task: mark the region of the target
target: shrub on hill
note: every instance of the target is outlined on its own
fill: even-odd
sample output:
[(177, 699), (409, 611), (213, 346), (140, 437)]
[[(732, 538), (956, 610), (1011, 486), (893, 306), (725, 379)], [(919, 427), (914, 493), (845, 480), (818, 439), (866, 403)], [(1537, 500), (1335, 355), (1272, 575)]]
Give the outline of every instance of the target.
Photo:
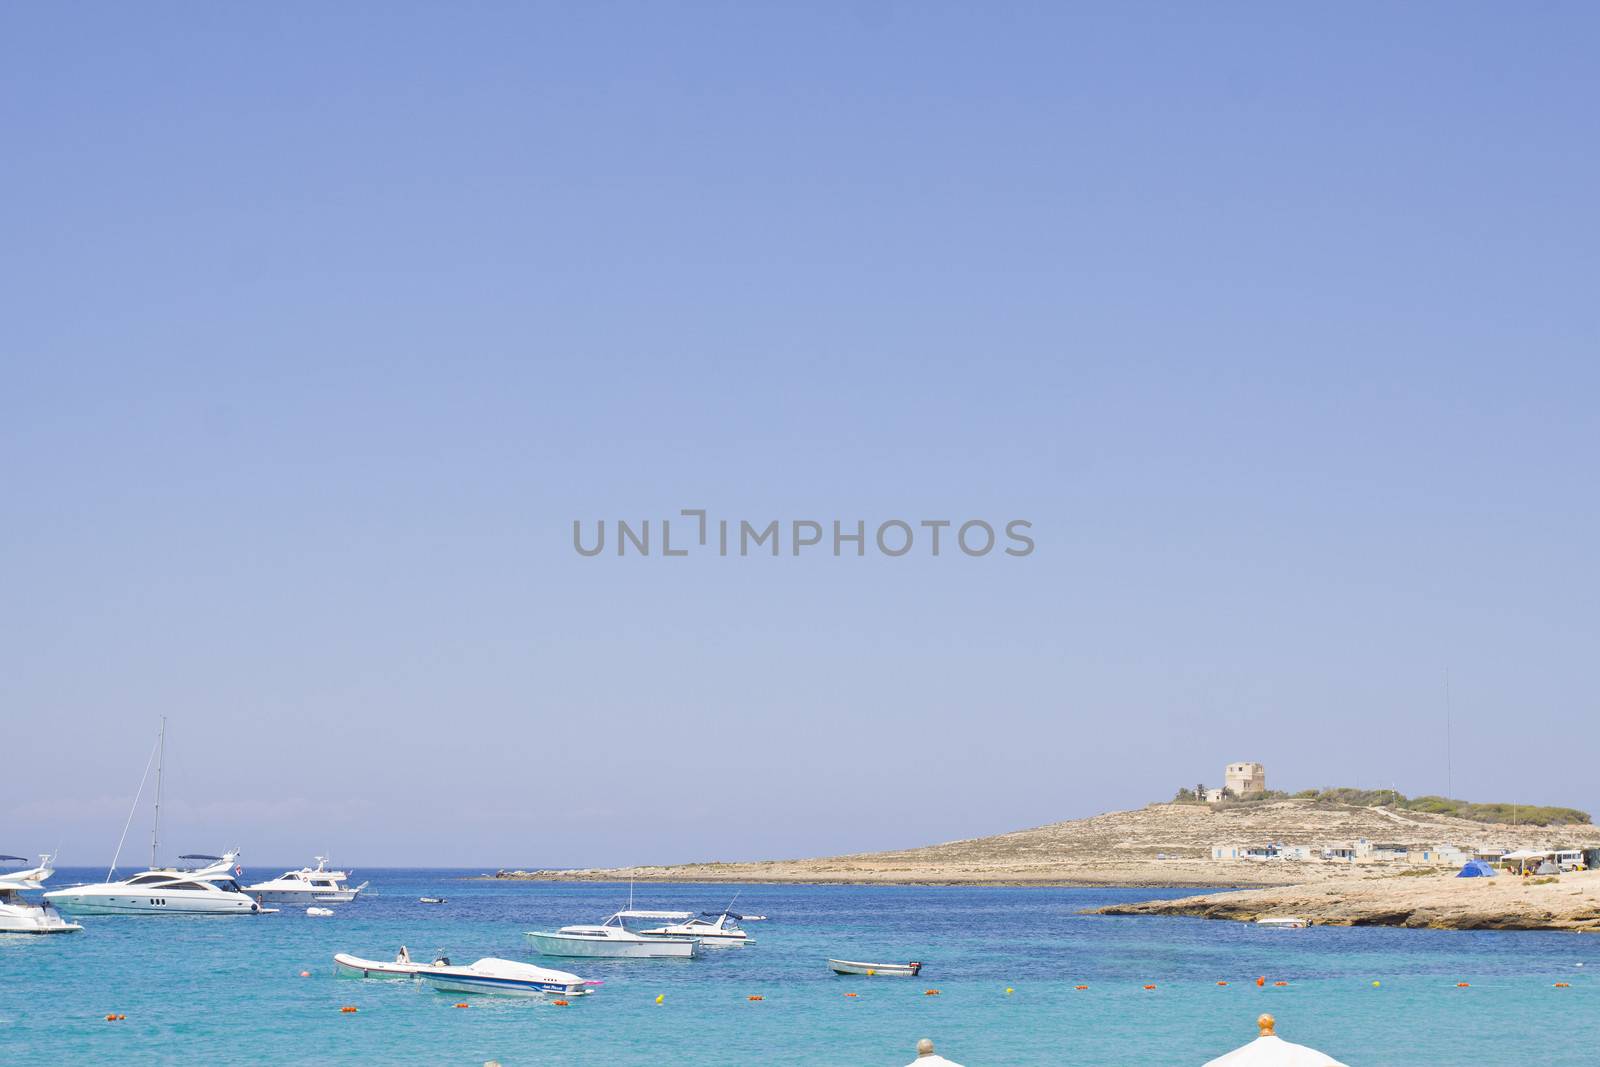
[[(1217, 808), (1282, 799), (1310, 800), (1320, 804), (1365, 807), (1385, 807), (1423, 813), (1447, 815), (1478, 822), (1545, 826), (1582, 825), (1591, 823), (1590, 813), (1575, 808), (1505, 803), (1479, 803), (1432, 795), (1410, 798), (1392, 789), (1369, 790), (1346, 787), (1325, 787), (1289, 793), (1273, 790), (1241, 797), (1225, 790), (1223, 800), (1210, 806)], [(1174, 803), (1203, 804), (1204, 785), (1193, 789), (1179, 788)]]
[(1447, 815), (1478, 822), (1550, 826), (1588, 824), (1592, 821), (1589, 813), (1575, 808), (1505, 803), (1478, 803), (1432, 795), (1409, 798), (1393, 790), (1364, 790), (1348, 788), (1326, 788), (1299, 794), (1320, 803), (1336, 803), (1367, 807), (1388, 807), (1424, 813)]

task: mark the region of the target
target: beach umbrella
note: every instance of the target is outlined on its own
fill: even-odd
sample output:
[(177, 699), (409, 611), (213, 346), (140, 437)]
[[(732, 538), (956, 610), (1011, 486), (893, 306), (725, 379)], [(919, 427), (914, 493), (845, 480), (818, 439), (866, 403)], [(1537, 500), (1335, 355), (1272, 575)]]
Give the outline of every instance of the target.
[(1257, 1019), (1260, 1035), (1257, 1039), (1220, 1057), (1208, 1061), (1203, 1067), (1348, 1067), (1330, 1056), (1305, 1046), (1285, 1041), (1274, 1034), (1275, 1019), (1269, 1014), (1263, 1014)]
[(907, 1067), (960, 1067), (962, 1066), (934, 1053), (934, 1043), (928, 1038), (920, 1039), (917, 1045), (917, 1059)]

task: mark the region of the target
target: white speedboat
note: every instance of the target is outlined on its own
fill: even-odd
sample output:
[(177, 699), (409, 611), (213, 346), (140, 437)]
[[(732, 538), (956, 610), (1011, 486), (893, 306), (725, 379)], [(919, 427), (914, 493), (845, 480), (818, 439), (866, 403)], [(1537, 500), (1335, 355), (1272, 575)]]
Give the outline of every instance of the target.
[(642, 936), (653, 938), (697, 938), (703, 946), (742, 946), (756, 943), (738, 924), (743, 917), (730, 911), (718, 912), (702, 912), (700, 917), (694, 917), (689, 913), (674, 913), (681, 919), (656, 928), (638, 931)]
[(856, 975), (913, 977), (918, 975), (923, 964), (919, 961), (913, 961), (906, 963), (878, 963), (830, 959), (826, 962), (835, 973)]
[(250, 915), (272, 910), (265, 909), (242, 890), (235, 878), (237, 851), (230, 851), (221, 856), (185, 856), (179, 858), (205, 863), (193, 868), (157, 867), (123, 880), (65, 888), (45, 893), (45, 899), (66, 910), (78, 914), (194, 915)]
[(690, 913), (619, 911), (598, 925), (578, 925), (563, 927), (554, 933), (530, 931), (526, 935), (542, 954), (552, 956), (620, 958), (688, 958), (697, 955), (699, 942), (693, 939), (643, 935), (627, 929), (622, 921), (626, 918), (686, 918)]
[(440, 992), (475, 993), (528, 996), (556, 993), (565, 996), (580, 996), (590, 993), (589, 986), (597, 984), (570, 973), (541, 967), (532, 964), (490, 957), (465, 966), (435, 966), (422, 969), (418, 976)]
[(261, 902), (294, 903), (346, 903), (354, 900), (369, 883), (365, 882), (353, 888), (346, 884), (350, 876), (348, 872), (327, 869), (325, 857), (318, 856), (316, 868), (304, 867), (298, 870), (286, 872), (276, 878), (245, 887), (245, 891)]
[(339, 975), (366, 978), (416, 978), (420, 972), (429, 967), (448, 967), (452, 964), (448, 957), (438, 956), (431, 965), (413, 961), (406, 946), (401, 946), (393, 961), (381, 961), (363, 958), (344, 953), (336, 953), (333, 958)]
[(1302, 917), (1285, 916), (1281, 917), (1266, 917), (1256, 920), (1255, 925), (1276, 929), (1292, 929), (1305, 928), (1311, 925), (1310, 921)]
[[(66, 921), (48, 900), (35, 903), (20, 895), (25, 891), (42, 890), (44, 881), (53, 874), (52, 855), (42, 854), (37, 868), (0, 873), (0, 933), (18, 933), (43, 934), (82, 931), (82, 925)], [(0, 863), (27, 862), (23, 857), (0, 856)]]

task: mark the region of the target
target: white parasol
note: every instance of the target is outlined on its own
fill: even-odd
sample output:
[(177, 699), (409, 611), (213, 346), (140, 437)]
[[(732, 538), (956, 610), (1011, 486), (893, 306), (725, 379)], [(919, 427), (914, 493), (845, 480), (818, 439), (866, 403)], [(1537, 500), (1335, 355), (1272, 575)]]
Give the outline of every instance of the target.
[(1261, 1035), (1255, 1040), (1222, 1056), (1208, 1061), (1203, 1067), (1348, 1067), (1330, 1056), (1305, 1046), (1285, 1041), (1274, 1034), (1275, 1020), (1271, 1014), (1263, 1014), (1256, 1020)]

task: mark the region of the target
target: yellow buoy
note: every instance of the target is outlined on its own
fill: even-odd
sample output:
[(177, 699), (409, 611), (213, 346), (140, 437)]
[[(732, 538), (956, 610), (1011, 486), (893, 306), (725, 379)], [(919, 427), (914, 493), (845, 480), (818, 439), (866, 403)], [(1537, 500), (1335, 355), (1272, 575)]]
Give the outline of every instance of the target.
[(1012, 995), (1014, 991), (1012, 987), (1008, 987), (1004, 990), (1006, 995)]
[(1375, 980), (1370, 984), (1374, 987), (1380, 987), (1382, 982)]
[(658, 995), (655, 999), (655, 1003), (659, 1005), (664, 1002), (664, 994), (662, 995)]

